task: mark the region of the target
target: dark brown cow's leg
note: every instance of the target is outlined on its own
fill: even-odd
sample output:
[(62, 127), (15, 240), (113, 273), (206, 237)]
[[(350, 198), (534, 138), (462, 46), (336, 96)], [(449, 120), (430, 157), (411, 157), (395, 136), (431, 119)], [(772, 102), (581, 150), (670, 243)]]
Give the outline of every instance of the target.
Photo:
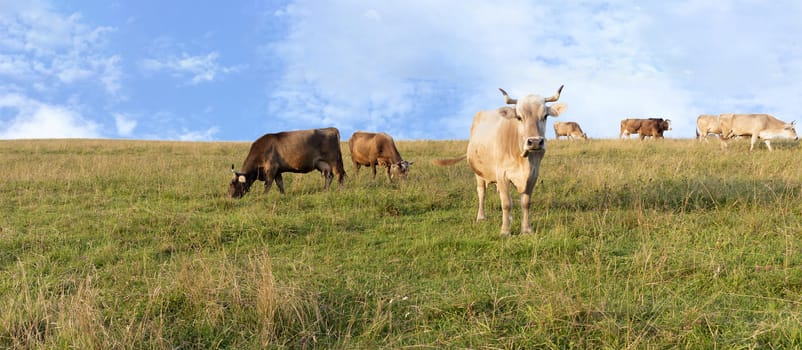
[(283, 182), (283, 178), (281, 173), (280, 173), (275, 176), (275, 181), (278, 188), (280, 192), (280, 194), (285, 194), (285, 191)]
[(325, 179), (324, 188), (325, 189), (329, 189), (331, 183), (334, 176), (332, 172), (332, 170), (328, 163), (327, 163), (323, 161), (318, 161), (316, 165), (316, 168), (321, 172)]
[(272, 186), (274, 178), (270, 176), (267, 176), (264, 183), (264, 193), (267, 194)]

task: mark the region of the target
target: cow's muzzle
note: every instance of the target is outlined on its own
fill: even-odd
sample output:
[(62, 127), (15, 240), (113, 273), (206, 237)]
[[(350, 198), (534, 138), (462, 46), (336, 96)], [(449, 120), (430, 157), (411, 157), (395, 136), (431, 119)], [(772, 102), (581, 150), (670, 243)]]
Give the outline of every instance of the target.
[(527, 157), (530, 152), (535, 151), (541, 150), (545, 148), (545, 138), (541, 137), (528, 137), (525, 141), (523, 147), (524, 150), (521, 155), (523, 157)]

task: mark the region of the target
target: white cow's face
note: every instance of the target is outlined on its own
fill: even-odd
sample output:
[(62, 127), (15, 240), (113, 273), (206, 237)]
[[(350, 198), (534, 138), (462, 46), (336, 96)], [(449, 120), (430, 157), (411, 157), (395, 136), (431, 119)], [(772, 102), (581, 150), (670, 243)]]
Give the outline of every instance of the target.
[(565, 104), (556, 104), (549, 106), (545, 104), (548, 102), (553, 102), (557, 101), (562, 90), (562, 85), (558, 90), (557, 94), (548, 98), (544, 98), (538, 95), (528, 95), (519, 99), (511, 99), (502, 88), (500, 89), (508, 104), (515, 104), (515, 116), (505, 116), (509, 118), (515, 117), (518, 121), (518, 135), (520, 135), (520, 148), (522, 157), (526, 157), (532, 152), (545, 150), (546, 120), (548, 116), (558, 116), (565, 108)]
[(519, 122), (519, 135), (521, 135), (521, 144), (522, 156), (526, 156), (533, 151), (545, 150), (546, 122), (548, 114), (548, 109), (542, 97), (535, 95), (529, 95), (519, 99), (516, 105), (516, 112)]

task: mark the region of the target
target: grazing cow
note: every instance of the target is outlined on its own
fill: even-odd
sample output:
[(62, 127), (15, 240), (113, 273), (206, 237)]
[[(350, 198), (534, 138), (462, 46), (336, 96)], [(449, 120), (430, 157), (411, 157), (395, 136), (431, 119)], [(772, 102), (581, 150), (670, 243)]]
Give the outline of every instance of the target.
[(345, 172), (340, 147), (340, 138), (338, 128), (330, 128), (290, 131), (264, 135), (252, 143), (249, 153), (239, 172), (235, 170), (232, 163), (232, 170), (234, 176), (229, 185), (229, 197), (239, 198), (245, 195), (249, 190), (254, 181), (259, 180), (264, 181), (264, 192), (267, 193), (275, 180), (281, 194), (285, 193), (283, 183), (282, 173), (286, 172), (301, 173), (307, 173), (313, 170), (321, 171), (325, 179), (324, 187), (328, 189), (335, 174), (339, 175), (338, 180), (341, 186)]
[(459, 158), (435, 160), (436, 165), (450, 165), (466, 158), (474, 172), (477, 183), (478, 207), (477, 220), (485, 220), (484, 206), (486, 190), (489, 184), (495, 183), (500, 196), (502, 208), (502, 217), (501, 234), (506, 236), (510, 234), (511, 216), (510, 211), (512, 204), (509, 183), (513, 184), (521, 195), (520, 199), (522, 211), (521, 234), (531, 233), (529, 222), (530, 198), (538, 176), (540, 164), (545, 153), (546, 117), (557, 116), (566, 108), (564, 104), (545, 105), (559, 99), (563, 87), (561, 86), (555, 95), (547, 98), (536, 95), (528, 95), (518, 99), (511, 99), (504, 90), (500, 89), (507, 104), (515, 105), (515, 108), (504, 107), (494, 110), (479, 111), (475, 114), (471, 128), (469, 141), (465, 155)]
[(720, 136), (722, 132), (721, 127), (719, 120), (719, 116), (715, 115), (702, 114), (697, 117), (697, 127), (696, 138), (701, 142), (704, 138), (704, 141), (709, 142), (707, 138), (710, 134), (718, 135)]
[(555, 139), (558, 139), (562, 136), (566, 136), (569, 140), (573, 140), (577, 138), (584, 140), (587, 140), (587, 135), (582, 130), (578, 123), (574, 122), (554, 122), (553, 126), (555, 133)]
[(375, 133), (369, 132), (357, 131), (352, 134), (349, 140), (349, 146), (356, 173), (357, 175), (361, 166), (367, 166), (371, 167), (374, 180), (377, 172), (376, 167), (377, 165), (386, 167), (386, 173), (389, 181), (393, 177), (406, 178), (410, 169), (410, 165), (414, 163), (403, 160), (391, 136), (385, 133)]
[(642, 140), (646, 137), (651, 136), (655, 138), (663, 138), (663, 132), (671, 130), (670, 125), (670, 120), (659, 118), (650, 118), (648, 119), (625, 119), (620, 122), (620, 129), (619, 138), (623, 138), (623, 136), (629, 138), (631, 134), (639, 134), (640, 140)]
[(799, 140), (795, 128), (795, 122), (787, 123), (776, 118), (768, 114), (723, 114), (719, 116), (722, 134), (722, 147), (726, 147), (727, 143), (725, 141), (737, 136), (751, 136), (750, 151), (753, 150), (758, 139), (763, 139), (769, 151), (773, 151), (769, 140), (774, 139), (788, 139)]

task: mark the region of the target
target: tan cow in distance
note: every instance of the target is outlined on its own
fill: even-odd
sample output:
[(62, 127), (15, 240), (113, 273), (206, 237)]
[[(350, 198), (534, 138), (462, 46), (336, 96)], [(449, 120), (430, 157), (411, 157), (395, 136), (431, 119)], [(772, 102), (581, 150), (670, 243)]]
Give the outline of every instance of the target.
[(559, 140), (561, 136), (566, 136), (570, 140), (578, 139), (587, 140), (587, 134), (583, 132), (581, 128), (578, 123), (574, 122), (554, 122), (553, 126), (555, 133), (555, 139)]
[(349, 146), (356, 175), (358, 173), (361, 166), (370, 166), (374, 180), (377, 172), (376, 169), (377, 165), (386, 167), (386, 173), (389, 181), (393, 177), (404, 178), (408, 175), (410, 167), (414, 162), (410, 162), (403, 160), (391, 136), (382, 132), (378, 133), (359, 131), (355, 131), (349, 139)]
[(722, 132), (722, 148), (727, 147), (727, 140), (740, 136), (751, 136), (750, 147), (750, 151), (752, 151), (758, 139), (763, 139), (769, 151), (773, 150), (770, 143), (771, 139), (788, 139), (799, 140), (795, 128), (795, 122), (787, 123), (776, 118), (768, 114), (720, 114), (719, 119)]
[(477, 222), (485, 219), (484, 203), (488, 184), (495, 183), (500, 196), (502, 208), (501, 235), (510, 235), (512, 202), (509, 184), (513, 184), (521, 195), (520, 200), (522, 210), (521, 234), (531, 233), (529, 214), (531, 196), (538, 177), (540, 164), (546, 150), (546, 117), (557, 116), (565, 110), (565, 104), (545, 105), (559, 99), (563, 87), (561, 86), (555, 95), (545, 98), (538, 95), (529, 95), (516, 99), (511, 99), (504, 90), (500, 89), (507, 103), (516, 107), (503, 107), (493, 110), (480, 111), (475, 114), (471, 128), (469, 141), (465, 155), (459, 158), (435, 160), (436, 165), (450, 165), (466, 158), (475, 175), (477, 185), (478, 205)]
[(719, 120), (719, 116), (717, 115), (702, 114), (697, 117), (697, 129), (696, 134), (697, 138), (700, 142), (703, 140), (709, 142), (707, 138), (710, 134), (718, 135), (721, 136), (722, 132), (721, 127)]

